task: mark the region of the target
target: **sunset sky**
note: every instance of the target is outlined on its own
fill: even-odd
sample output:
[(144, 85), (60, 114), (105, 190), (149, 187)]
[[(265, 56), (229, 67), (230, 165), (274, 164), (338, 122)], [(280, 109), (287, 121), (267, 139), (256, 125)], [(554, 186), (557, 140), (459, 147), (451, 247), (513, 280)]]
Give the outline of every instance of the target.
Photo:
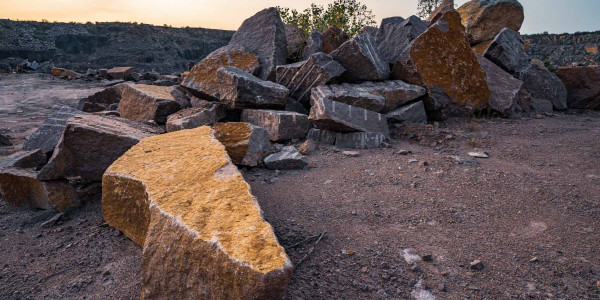
[[(78, 22), (97, 21), (132, 21), (161, 25), (166, 24), (178, 27), (182, 26), (228, 29), (235, 30), (245, 18), (264, 8), (271, 6), (285, 6), (302, 10), (312, 3), (327, 4), (334, 0), (217, 0), (178, 0), (174, 1), (164, 0), (0, 0), (0, 18), (27, 20), (74, 21)], [(520, 0), (525, 8), (525, 21), (521, 33), (536, 33), (546, 31), (553, 33), (600, 30), (600, 0)], [(416, 13), (417, 0), (361, 0), (375, 13), (378, 23), (383, 17), (398, 16), (406, 17)], [(468, 0), (456, 0), (456, 4), (461, 5)]]

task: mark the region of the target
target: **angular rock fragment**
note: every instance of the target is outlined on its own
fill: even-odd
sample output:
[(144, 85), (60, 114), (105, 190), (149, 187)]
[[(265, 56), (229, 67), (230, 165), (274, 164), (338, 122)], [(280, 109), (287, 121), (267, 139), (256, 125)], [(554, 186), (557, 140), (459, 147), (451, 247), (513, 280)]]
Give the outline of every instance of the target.
[(133, 72), (133, 68), (131, 67), (116, 67), (114, 68), (109, 69), (105, 72), (107, 72), (108, 79), (115, 80), (128, 80), (132, 74)]
[(275, 82), (284, 86), (289, 86), (291, 82), (294, 77), (306, 62), (307, 61), (302, 61), (296, 63), (278, 66), (277, 65), (276, 72), (276, 80)]
[(317, 149), (318, 145), (318, 144), (315, 140), (311, 139), (308, 139), (305, 141), (300, 145), (297, 148), (300, 153), (304, 155), (307, 155), (313, 152)]
[(349, 40), (350, 37), (341, 29), (334, 25), (324, 31), (321, 36), (322, 40), (322, 52), (326, 54), (330, 54), (331, 53), (344, 43)]
[(402, 17), (398, 16), (394, 17), (383, 18), (382, 21), (374, 38), (380, 38), (383, 36), (386, 25), (391, 24), (400, 24), (406, 20)]
[(568, 93), (567, 102), (569, 108), (590, 109), (600, 110), (600, 66), (578, 66), (576, 67), (564, 67), (554, 70), (555, 74), (560, 78), (565, 85)]
[(473, 45), (492, 39), (504, 28), (509, 28), (515, 31), (519, 31), (524, 20), (524, 15), (523, 6), (516, 0), (471, 0), (457, 9), (467, 33), (470, 42)]
[(525, 50), (525, 45), (519, 33), (509, 28), (505, 28), (490, 42), (485, 42), (474, 47), (474, 51), (488, 59), (506, 71), (512, 74), (513, 73), (527, 68), (530, 64), (531, 59)]
[(121, 231), (144, 249), (142, 256), (142, 300), (175, 296), (187, 299), (277, 299), (282, 297), (292, 273), (292, 265), (283, 248), (279, 244), (271, 226), (263, 220), (256, 200), (242, 176), (231, 162), (223, 145), (217, 141), (209, 126), (194, 129), (174, 132), (145, 139), (122, 156), (108, 169), (103, 178), (102, 209), (107, 223)]
[(264, 160), (265, 166), (269, 169), (277, 170), (296, 169), (302, 169), (308, 165), (308, 159), (298, 151), (295, 147), (291, 146), (283, 147), (281, 151), (267, 156)]
[(246, 122), (265, 128), (269, 134), (269, 138), (273, 141), (278, 141), (302, 138), (306, 137), (306, 135), (310, 127), (310, 123), (307, 115), (288, 111), (263, 110), (253, 109), (245, 109), (242, 113), (242, 122)]
[(547, 100), (553, 104), (554, 109), (561, 111), (567, 109), (567, 90), (564, 84), (557, 75), (544, 68), (537, 65), (531, 64), (526, 69), (516, 72), (513, 76), (523, 81), (523, 87), (535, 98)]
[(454, 10), (454, 0), (444, 0), (434, 11), (430, 13), (429, 17), (427, 18), (427, 22), (431, 23), (432, 24), (436, 22), (443, 16), (443, 14), (449, 11)]
[(152, 120), (159, 124), (164, 124), (168, 116), (182, 109), (190, 106), (188, 101), (183, 93), (173, 87), (167, 87), (139, 84), (124, 84), (122, 96), (118, 110), (122, 118), (145, 122)]
[(78, 103), (77, 108), (78, 109), (84, 112), (98, 112), (106, 110), (113, 104), (118, 104), (121, 99), (125, 84), (120, 84), (115, 86), (107, 88), (92, 95), (86, 98), (81, 99)]
[(308, 133), (307, 135), (307, 139), (309, 139), (326, 144), (333, 145), (335, 144), (336, 137), (338, 133), (332, 131), (315, 128), (311, 128)]
[(217, 73), (218, 69), (224, 66), (232, 66), (250, 73), (254, 73), (258, 67), (258, 60), (255, 55), (247, 51), (244, 47), (237, 45), (230, 45), (217, 49), (193, 67), (188, 75), (184, 77), (181, 85), (200, 98), (217, 101), (220, 99), (219, 90), (220, 85), (217, 79)]
[(390, 74), (389, 64), (381, 58), (377, 51), (375, 41), (373, 37), (367, 34), (360, 34), (338, 47), (331, 55), (335, 61), (339, 62), (346, 70), (345, 76), (354, 81), (375, 81), (388, 79)]
[(303, 31), (298, 27), (294, 25), (284, 23), (286, 37), (287, 49), (287, 61), (297, 61), (301, 59), (304, 46), (304, 42)]
[(396, 23), (389, 23), (383, 27), (375, 40), (376, 42), (378, 53), (383, 60), (389, 64), (394, 64), (404, 50), (414, 39), (427, 30), (428, 26), (424, 21), (415, 16), (412, 16), (398, 24)]
[(11, 167), (26, 169), (33, 169), (38, 170), (42, 168), (47, 162), (47, 158), (44, 152), (40, 149), (34, 149), (36, 150), (25, 151), (21, 151), (0, 159), (0, 168)]
[(370, 26), (364, 26), (360, 31), (361, 34), (368, 34), (375, 38), (377, 34), (378, 30), (378, 27)]
[(68, 119), (77, 114), (81, 114), (81, 112), (75, 109), (65, 106), (63, 106), (60, 110), (49, 115), (42, 125), (36, 131), (26, 138), (23, 149), (28, 151), (37, 149), (41, 149), (44, 153), (48, 154), (53, 151), (61, 137), (66, 126)]
[(386, 138), (383, 134), (379, 133), (369, 132), (354, 132), (350, 133), (337, 133), (335, 141), (335, 146), (340, 148), (357, 149), (374, 149), (381, 148)]
[(105, 170), (117, 159), (130, 148), (144, 138), (157, 134), (164, 133), (163, 129), (124, 119), (104, 117), (87, 115), (76, 115), (69, 120), (57, 146), (48, 162), (40, 171), (37, 178), (41, 180), (49, 180), (79, 176), (84, 180), (100, 181)]
[(202, 107), (194, 107), (182, 110), (170, 115), (167, 119), (166, 126), (166, 131), (171, 132), (180, 130), (189, 129), (205, 126), (211, 126), (215, 124), (226, 116), (226, 110), (225, 106), (218, 103), (207, 103), (207, 105)]
[(245, 20), (233, 36), (229, 45), (241, 45), (258, 58), (260, 65), (260, 70), (256, 77), (265, 80), (275, 80), (275, 70), (276, 66), (285, 64), (287, 55), (286, 36), (285, 26), (281, 19), (280, 15), (276, 8), (272, 7), (263, 10), (251, 17)]
[(220, 84), (220, 94), (221, 102), (226, 104), (231, 109), (256, 108), (284, 108), (290, 91), (284, 86), (270, 81), (266, 81), (240, 69), (234, 67), (226, 66), (219, 69), (217, 73), (217, 79)]
[(345, 69), (329, 55), (322, 53), (318, 53), (311, 56), (301, 67), (295, 74), (291, 80), (286, 86), (290, 91), (290, 96), (303, 104), (309, 104), (311, 89), (319, 85), (331, 83), (344, 73)]
[(427, 117), (424, 105), (422, 101), (419, 101), (414, 103), (403, 106), (391, 112), (386, 115), (388, 122), (393, 123), (409, 122), (412, 123), (427, 123)]
[(306, 60), (310, 58), (310, 56), (316, 53), (323, 52), (323, 38), (322, 34), (318, 31), (313, 29), (310, 33), (306, 41), (306, 45), (304, 47), (302, 55), (303, 60)]
[(552, 113), (553, 111), (553, 105), (550, 101), (533, 97), (531, 97), (530, 102), (530, 110), (534, 112), (543, 113)]
[(479, 56), (478, 58), (481, 66), (485, 72), (487, 82), (490, 92), (489, 107), (494, 110), (505, 116), (511, 115), (514, 111), (519, 96), (519, 92), (523, 86), (523, 82), (513, 77), (498, 66), (484, 57)]
[(264, 128), (247, 123), (241, 122), (232, 122), (228, 123), (218, 123), (213, 127), (215, 137), (224, 145), (227, 152), (233, 163), (237, 165), (248, 166), (256, 166), (261, 162), (263, 158), (270, 154), (271, 144), (268, 133)]

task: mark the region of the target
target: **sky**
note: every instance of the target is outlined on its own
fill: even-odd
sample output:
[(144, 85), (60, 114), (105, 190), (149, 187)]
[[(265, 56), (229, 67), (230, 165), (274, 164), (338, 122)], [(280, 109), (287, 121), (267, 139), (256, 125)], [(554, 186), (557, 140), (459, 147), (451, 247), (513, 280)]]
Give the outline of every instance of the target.
[[(134, 22), (159, 25), (167, 24), (177, 27), (199, 27), (235, 30), (247, 18), (264, 8), (272, 6), (283, 6), (301, 10), (313, 3), (325, 5), (334, 0), (174, 0), (5, 0), (0, 0), (0, 18), (27, 20), (43, 20), (66, 22), (73, 21), (78, 22), (113, 21)], [(557, 33), (600, 30), (600, 0), (521, 0), (525, 10), (525, 20), (520, 33), (528, 34), (545, 32)], [(417, 0), (359, 0), (373, 10), (377, 22), (386, 17), (397, 16), (407, 17), (416, 13)], [(468, 0), (455, 0), (457, 5), (461, 5)]]

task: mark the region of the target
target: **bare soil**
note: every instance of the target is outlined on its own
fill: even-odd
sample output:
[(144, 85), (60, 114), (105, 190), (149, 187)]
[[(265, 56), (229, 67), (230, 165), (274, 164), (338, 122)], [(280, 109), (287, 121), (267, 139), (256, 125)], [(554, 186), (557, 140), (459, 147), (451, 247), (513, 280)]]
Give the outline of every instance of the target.
[[(403, 126), (394, 130), (390, 149), (360, 150), (357, 157), (346, 156), (333, 147), (323, 145), (309, 157), (311, 167), (307, 170), (278, 172), (264, 169), (243, 169), (244, 174), (281, 243), (297, 267), (287, 291), (286, 299), (434, 299), (574, 299), (600, 299), (600, 112), (572, 111), (540, 118), (452, 120), (433, 126)], [(139, 297), (141, 248), (104, 223), (95, 186), (80, 191), (86, 202), (83, 207), (66, 213), (65, 219), (47, 227), (40, 226), (56, 213), (10, 206), (0, 200), (0, 299), (134, 299)], [(47, 115), (52, 105), (31, 101), (7, 110), (3, 101), (0, 113), (22, 118)], [(15, 101), (27, 96), (28, 92), (4, 83), (7, 78), (1, 78), (0, 89)], [(72, 83), (49, 84), (28, 78), (48, 95)], [(5, 121), (0, 127), (18, 133), (25, 125)], [(488, 159), (469, 158), (468, 152), (488, 152)], [(407, 263), (405, 249), (418, 255), (416, 262)], [(483, 262), (482, 270), (470, 269), (470, 263), (476, 260)], [(397, 154), (400, 149), (412, 151), (407, 155)], [(315, 237), (324, 232), (318, 244)]]

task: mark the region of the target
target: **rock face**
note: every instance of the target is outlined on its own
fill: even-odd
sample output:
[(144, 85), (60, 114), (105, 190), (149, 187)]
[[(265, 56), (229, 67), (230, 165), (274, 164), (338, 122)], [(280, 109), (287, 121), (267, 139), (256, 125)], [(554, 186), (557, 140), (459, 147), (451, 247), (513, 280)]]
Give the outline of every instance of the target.
[(226, 116), (226, 110), (224, 106), (217, 103), (207, 103), (207, 105), (202, 107), (194, 107), (182, 110), (169, 116), (166, 123), (166, 131), (170, 132), (187, 129), (190, 129), (208, 125), (210, 127)]
[(228, 123), (218, 123), (213, 127), (215, 137), (224, 145), (227, 152), (233, 163), (237, 165), (250, 166), (257, 166), (263, 158), (269, 154), (271, 149), (271, 144), (268, 133), (264, 128), (247, 123), (239, 122), (232, 122)]
[(391, 112), (386, 115), (388, 122), (393, 123), (407, 122), (416, 123), (427, 123), (427, 117), (424, 105), (422, 101), (419, 101), (414, 103), (403, 106)]
[(183, 80), (181, 85), (189, 90), (195, 95), (201, 98), (218, 101), (220, 97), (219, 89), (220, 85), (217, 79), (217, 73), (218, 69), (224, 66), (232, 66), (251, 73), (255, 73), (259, 65), (258, 60), (255, 55), (247, 51), (244, 47), (237, 45), (231, 45), (220, 48), (213, 52), (193, 67), (190, 72)]
[(398, 24), (392, 23), (385, 25), (375, 39), (378, 53), (383, 60), (390, 64), (394, 64), (403, 51), (410, 43), (427, 29), (428, 25), (416, 16), (412, 16)]
[(600, 31), (583, 33), (579, 32), (572, 34), (540, 34), (528, 35), (523, 37), (527, 44), (527, 53), (532, 57), (549, 61), (554, 67), (569, 66), (574, 64), (579, 65), (596, 65), (600, 64)]
[(50, 160), (40, 171), (37, 178), (41, 180), (48, 180), (80, 176), (85, 180), (100, 181), (105, 170), (127, 150), (144, 138), (164, 132), (162, 129), (124, 119), (103, 117), (92, 115), (78, 115), (69, 119), (63, 134)]
[(304, 60), (306, 60), (310, 58), (310, 56), (316, 53), (323, 52), (323, 38), (322, 34), (318, 31), (316, 30), (312, 30), (309, 35), (307, 39), (306, 44), (303, 50), (303, 54), (302, 56)]
[(467, 107), (477, 108), (488, 103), (490, 93), (485, 78), (485, 74), (470, 47), (463, 27), (460, 22), (460, 17), (456, 11), (445, 12), (441, 18), (408, 46), (393, 67), (393, 77), (415, 85), (426, 86), (429, 90), (429, 96), (425, 103), (426, 109), (432, 111), (444, 109), (444, 114), (454, 114), (453, 109), (463, 110)]
[(44, 209), (53, 209), (61, 211), (71, 208), (79, 206), (80, 202), (74, 190), (67, 180), (63, 180), (41, 181), (35, 178), (37, 175), (35, 171), (9, 167), (7, 168), (0, 168), (0, 194), (7, 203), (18, 206), (27, 206)]
[(286, 36), (285, 27), (276, 8), (271, 7), (261, 11), (243, 22), (230, 41), (230, 45), (241, 45), (258, 58), (260, 65), (260, 70), (257, 76), (264, 80), (275, 80), (275, 70), (276, 66), (285, 64), (287, 55)]
[(341, 64), (337, 62), (329, 55), (322, 53), (318, 53), (311, 56), (294, 75), (286, 87), (290, 89), (290, 96), (303, 104), (309, 104), (311, 89), (319, 85), (331, 83), (344, 73), (345, 69)]
[(343, 30), (336, 26), (332, 26), (326, 30), (322, 34), (322, 49), (325, 54), (329, 54), (336, 50), (340, 46), (344, 43), (349, 40), (349, 37)]
[(525, 45), (519, 33), (509, 28), (505, 28), (495, 37), (493, 41), (480, 44), (482, 46), (477, 46), (474, 48), (477, 53), (492, 61), (506, 71), (512, 74), (513, 73), (527, 68), (530, 64), (531, 59), (525, 51)]
[(159, 124), (165, 124), (168, 116), (186, 107), (185, 104), (186, 100), (184, 94), (173, 87), (169, 87), (139, 84), (125, 84), (123, 89), (122, 98), (119, 104), (118, 110), (122, 118), (145, 122), (152, 120)]
[(120, 84), (115, 86), (107, 88), (79, 101), (77, 108), (78, 109), (85, 112), (98, 112), (106, 110), (113, 104), (118, 104), (121, 99), (125, 84)]
[(550, 101), (555, 109), (561, 111), (567, 109), (567, 90), (565, 86), (558, 76), (544, 68), (532, 63), (529, 67), (514, 74), (515, 77), (523, 81), (523, 87), (530, 93), (532, 97)]
[(115, 67), (117, 68), (112, 68), (107, 70), (108, 79), (115, 80), (127, 80), (132, 74), (134, 70), (132, 67)]
[(219, 69), (217, 73), (217, 79), (220, 85), (220, 94), (221, 102), (226, 104), (230, 109), (257, 108), (284, 108), (290, 91), (285, 86), (268, 81), (262, 80), (249, 73), (234, 67), (226, 66)]
[(481, 66), (485, 72), (487, 83), (490, 90), (489, 108), (498, 112), (504, 116), (508, 116), (513, 113), (519, 96), (519, 92), (523, 86), (523, 82), (517, 79), (489, 60), (483, 57), (478, 57)]
[(42, 168), (47, 162), (47, 158), (44, 152), (40, 148), (35, 150), (27, 151), (21, 151), (0, 159), (0, 168), (11, 167), (38, 170)]
[(142, 257), (142, 299), (168, 298), (174, 296), (189, 299), (276, 299), (282, 297), (292, 272), (291, 262), (278, 242), (270, 225), (264, 221), (256, 200), (242, 176), (230, 160), (223, 145), (217, 141), (209, 127), (202, 127), (147, 138), (127, 152), (108, 169), (103, 178), (102, 209), (107, 223), (121, 231), (144, 249)]
[(341, 64), (346, 70), (345, 76), (354, 81), (371, 81), (384, 80), (389, 78), (390, 69), (388, 63), (381, 58), (376, 48), (376, 44), (374, 39), (371, 35), (365, 34), (360, 34), (341, 45), (338, 49), (331, 53), (332, 58)]
[(277, 170), (296, 169), (302, 169), (308, 165), (308, 159), (298, 151), (295, 147), (291, 146), (287, 146), (282, 148), (280, 152), (272, 154), (265, 158), (264, 162), (266, 167), (269, 169)]
[(431, 12), (427, 20), (427, 22), (428, 22), (432, 24), (436, 22), (443, 16), (443, 14), (449, 11), (454, 10), (454, 0), (445, 0), (432, 12)]
[(305, 137), (310, 127), (310, 123), (306, 115), (294, 112), (286, 111), (265, 110), (251, 109), (247, 109), (242, 112), (242, 122), (247, 122), (266, 129), (272, 141), (280, 141), (301, 138)]
[(516, 0), (473, 0), (466, 3), (457, 9), (462, 19), (462, 23), (465, 28), (472, 46), (473, 45), (492, 39), (504, 28), (509, 28), (516, 31), (519, 31), (524, 20), (524, 13), (522, 5)]
[(579, 67), (565, 67), (555, 70), (555, 74), (560, 78), (565, 85), (568, 93), (567, 102), (569, 108), (591, 109), (600, 110), (600, 66), (581, 66)]
[(62, 135), (69, 118), (81, 112), (75, 109), (64, 106), (60, 110), (49, 115), (40, 128), (39, 128), (27, 138), (24, 144), (23, 149), (28, 151), (38, 149), (42, 149), (43, 152), (48, 154), (53, 151)]

